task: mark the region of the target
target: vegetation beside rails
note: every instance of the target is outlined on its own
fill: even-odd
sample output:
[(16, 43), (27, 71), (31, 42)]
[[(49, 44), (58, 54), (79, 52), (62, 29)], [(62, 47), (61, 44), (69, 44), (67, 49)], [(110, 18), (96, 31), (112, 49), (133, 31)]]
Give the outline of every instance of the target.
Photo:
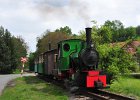
[(129, 96), (131, 96), (137, 98), (139, 100), (140, 98), (140, 79), (137, 79), (133, 77), (127, 77), (129, 76), (125, 77), (127, 76), (123, 77), (125, 76), (118, 78), (118, 80), (114, 81), (111, 85), (109, 89), (110, 91), (122, 94)]
[(26, 77), (18, 78), (8, 84), (8, 85), (1, 96), (0, 95), (0, 100), (68, 100), (68, 96), (66, 94), (64, 90), (52, 84), (48, 83), (47, 83), (44, 81), (34, 76), (30, 76)]

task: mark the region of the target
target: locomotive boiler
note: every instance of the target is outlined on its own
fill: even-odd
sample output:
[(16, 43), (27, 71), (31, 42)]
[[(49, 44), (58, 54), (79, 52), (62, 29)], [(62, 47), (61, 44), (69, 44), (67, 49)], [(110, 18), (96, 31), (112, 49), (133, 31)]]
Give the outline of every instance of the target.
[(47, 51), (39, 56), (36, 60), (35, 63), (35, 72), (39, 74), (50, 76), (56, 79), (63, 80), (68, 80), (69, 82), (73, 82), (73, 84), (79, 87), (80, 86), (90, 88), (101, 88), (106, 87), (106, 75), (100, 75), (100, 71), (96, 69), (98, 69), (99, 55), (92, 43), (91, 34), (92, 29), (90, 28), (86, 28), (86, 41), (79, 39), (71, 39), (60, 41), (58, 44), (58, 48), (56, 49)]
[(86, 48), (85, 48), (80, 52), (80, 56), (78, 57), (82, 60), (80, 61), (84, 64), (81, 66), (85, 66), (89, 69), (96, 69), (98, 65), (99, 58), (99, 54), (98, 53), (93, 46), (91, 38), (91, 28), (86, 28)]

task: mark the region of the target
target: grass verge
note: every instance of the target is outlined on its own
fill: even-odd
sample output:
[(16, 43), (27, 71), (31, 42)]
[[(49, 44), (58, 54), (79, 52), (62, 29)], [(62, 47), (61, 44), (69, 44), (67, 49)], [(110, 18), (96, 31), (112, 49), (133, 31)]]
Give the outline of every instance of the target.
[(52, 84), (47, 83), (44, 81), (34, 76), (27, 76), (29, 77), (24, 77), (15, 79), (15, 80), (8, 84), (8, 85), (1, 96), (0, 95), (0, 100), (68, 100), (68, 98), (64, 90)]
[(21, 70), (20, 69), (16, 69), (13, 73), (14, 74), (20, 74), (21, 72)]
[(138, 79), (136, 79), (132, 77), (120, 77), (118, 80), (113, 82), (113, 85), (112, 83), (109, 89), (110, 91), (123, 94), (128, 96), (137, 97), (135, 98), (140, 99), (140, 80)]

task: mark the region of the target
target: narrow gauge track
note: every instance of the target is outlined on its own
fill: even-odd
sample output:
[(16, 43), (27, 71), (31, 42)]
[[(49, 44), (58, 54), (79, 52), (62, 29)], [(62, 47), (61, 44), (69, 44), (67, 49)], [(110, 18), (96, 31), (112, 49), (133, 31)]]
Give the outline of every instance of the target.
[[(94, 90), (82, 88), (80, 89), (79, 89), (78, 93), (75, 93), (76, 99), (74, 100), (82, 100), (80, 99), (85, 100), (137, 100), (135, 98), (123, 96), (123, 95), (118, 94), (103, 90), (102, 89)], [(64, 87), (64, 82), (59, 80), (56, 80), (42, 76), (39, 75), (37, 76), (47, 82), (49, 82), (58, 86), (64, 89), (66, 89), (65, 85)], [(91, 98), (89, 99), (84, 99), (86, 98)]]
[(85, 91), (81, 91), (82, 94), (86, 94), (85, 95), (90, 97), (94, 99), (92, 100), (136, 100), (136, 99), (131, 97), (127, 97), (122, 95), (110, 92), (100, 89), (93, 91), (89, 90)]

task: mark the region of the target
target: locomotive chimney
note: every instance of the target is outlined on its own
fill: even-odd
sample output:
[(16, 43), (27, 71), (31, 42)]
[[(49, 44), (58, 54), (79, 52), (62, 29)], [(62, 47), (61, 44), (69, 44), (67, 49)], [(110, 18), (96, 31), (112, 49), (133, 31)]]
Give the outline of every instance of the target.
[(87, 47), (91, 47), (92, 42), (91, 37), (91, 32), (92, 28), (88, 27), (86, 29), (85, 27), (86, 33), (86, 39)]

